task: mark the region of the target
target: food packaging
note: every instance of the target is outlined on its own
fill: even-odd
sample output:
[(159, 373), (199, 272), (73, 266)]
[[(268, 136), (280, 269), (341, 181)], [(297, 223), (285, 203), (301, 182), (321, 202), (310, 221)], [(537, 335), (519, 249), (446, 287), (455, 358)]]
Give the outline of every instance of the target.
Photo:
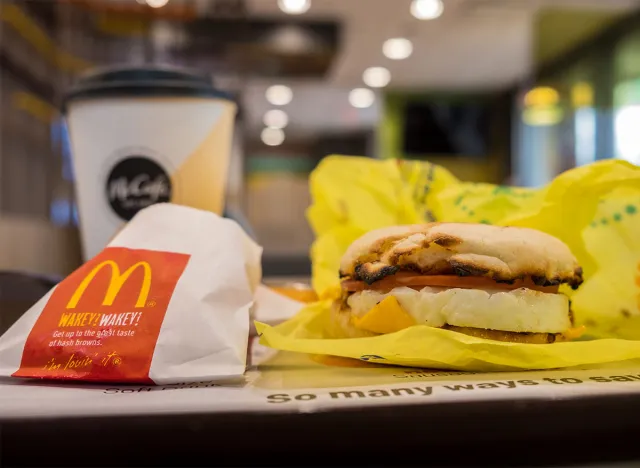
[(433, 369), (444, 369), (480, 372), (551, 369), (608, 363), (640, 358), (640, 341), (617, 339), (603, 339), (547, 344), (527, 344), (504, 342), (477, 338), (448, 330), (421, 325), (412, 326), (398, 332), (363, 338), (332, 339), (327, 332), (329, 328), (331, 300), (324, 300), (306, 307), (291, 320), (274, 327), (261, 323), (255, 323), (262, 344), (277, 349), (319, 355), (339, 356), (379, 364), (397, 365)]
[(218, 213), (223, 213), (236, 111), (236, 104), (230, 95), (214, 87), (210, 74), (182, 68), (144, 64), (94, 69), (81, 76), (64, 96), (63, 105), (75, 175), (75, 192), (79, 216), (84, 260), (89, 259), (101, 251), (115, 233), (140, 210), (155, 203), (170, 202)]
[(483, 223), (534, 228), (548, 233), (564, 241), (576, 256), (584, 271), (585, 282), (575, 293), (568, 288), (561, 290), (571, 298), (577, 325), (586, 325), (590, 336), (640, 339), (640, 238), (637, 234), (640, 230), (640, 168), (621, 160), (606, 160), (567, 171), (541, 189), (511, 187), (480, 183), (460, 182), (444, 168), (425, 162), (386, 160), (334, 156), (324, 159), (311, 176), (312, 205), (307, 215), (317, 237), (312, 247), (313, 285), (321, 298), (335, 297), (339, 286), (338, 270), (340, 257), (352, 242), (367, 231), (386, 226), (434, 221)]
[(214, 381), (239, 378), (245, 371), (251, 307), (254, 303), (254, 292), (261, 279), (261, 248), (252, 241), (235, 222), (205, 211), (171, 204), (158, 204), (142, 210), (116, 236), (105, 249), (63, 280), (20, 318), (0, 339), (0, 376), (127, 383), (164, 384), (195, 381)]
[[(274, 328), (258, 324), (263, 344), (277, 348), (308, 353), (333, 355), (389, 364), (478, 371), (519, 369), (546, 369), (626, 360), (640, 357), (640, 342), (618, 339), (592, 340), (598, 338), (640, 339), (640, 240), (636, 233), (640, 231), (640, 168), (619, 160), (602, 161), (565, 172), (541, 190), (460, 182), (444, 168), (429, 163), (334, 156), (325, 159), (310, 177), (313, 203), (307, 214), (317, 237), (312, 248), (313, 284), (322, 301), (307, 307), (293, 319)], [(576, 292), (564, 287), (560, 291), (570, 296), (577, 325), (586, 327), (586, 340), (548, 345), (517, 344), (486, 340), (426, 326), (414, 326), (395, 333), (368, 338), (332, 340), (326, 332), (330, 304), (340, 293), (338, 273), (340, 258), (352, 242), (367, 231), (386, 226), (431, 221), (470, 222), (535, 228), (555, 236), (569, 245), (584, 270), (586, 281)]]
[[(255, 306), (252, 312), (252, 318), (261, 322), (271, 325), (277, 325), (295, 316), (303, 307), (304, 303), (298, 300), (282, 294), (270, 287), (260, 284), (256, 289), (254, 296), (255, 302)], [(254, 324), (252, 324), (250, 332), (252, 337), (257, 334)]]

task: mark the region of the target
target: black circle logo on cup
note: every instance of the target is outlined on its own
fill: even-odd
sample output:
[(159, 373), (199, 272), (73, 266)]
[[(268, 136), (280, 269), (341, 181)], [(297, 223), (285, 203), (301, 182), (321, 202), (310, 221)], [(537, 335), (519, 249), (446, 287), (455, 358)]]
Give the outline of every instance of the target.
[(137, 212), (155, 203), (167, 202), (171, 200), (172, 188), (170, 178), (164, 169), (151, 159), (141, 156), (133, 156), (118, 162), (111, 171), (107, 179), (106, 193), (110, 206), (119, 217), (127, 221), (131, 220)]

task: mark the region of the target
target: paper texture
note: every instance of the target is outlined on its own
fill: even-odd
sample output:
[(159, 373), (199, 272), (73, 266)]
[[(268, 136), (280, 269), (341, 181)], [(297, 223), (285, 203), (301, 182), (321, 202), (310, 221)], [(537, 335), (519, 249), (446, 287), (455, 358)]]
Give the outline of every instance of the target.
[(532, 399), (569, 399), (582, 397), (640, 393), (640, 360), (614, 365), (578, 368), (560, 371), (488, 373), (441, 372), (430, 369), (414, 369), (375, 365), (346, 359), (312, 357), (296, 353), (278, 352), (255, 345), (252, 360), (258, 364), (248, 370), (245, 382), (227, 386), (209, 382), (179, 383), (160, 386), (68, 383), (63, 385), (52, 382), (37, 382), (14, 379), (0, 381), (0, 419), (134, 415), (247, 412), (312, 412), (346, 408), (362, 408), (395, 405), (422, 405), (477, 401)]
[(261, 250), (236, 223), (208, 212), (170, 204), (158, 204), (141, 211), (116, 237), (106, 249), (64, 280), (33, 307), (0, 338), (0, 375), (54, 379), (154, 383), (158, 384), (239, 378), (245, 369), (250, 313), (254, 292), (261, 278), (260, 262)]
[[(254, 296), (255, 304), (253, 315), (254, 320), (272, 325), (276, 325), (285, 321), (291, 318), (303, 308), (304, 304), (276, 292), (266, 286), (260, 284), (257, 288)], [(252, 330), (252, 336), (256, 334), (255, 326), (252, 322), (251, 332)]]
[(291, 320), (274, 327), (256, 322), (256, 328), (261, 337), (261, 344), (280, 350), (345, 357), (383, 364), (483, 372), (546, 369), (552, 369), (584, 365), (608, 363), (640, 358), (640, 340), (604, 339), (548, 344), (524, 344), (482, 339), (456, 332), (422, 325), (409, 327), (397, 332), (364, 338), (332, 339), (329, 334), (331, 319), (330, 312), (331, 300), (325, 300), (307, 306)]

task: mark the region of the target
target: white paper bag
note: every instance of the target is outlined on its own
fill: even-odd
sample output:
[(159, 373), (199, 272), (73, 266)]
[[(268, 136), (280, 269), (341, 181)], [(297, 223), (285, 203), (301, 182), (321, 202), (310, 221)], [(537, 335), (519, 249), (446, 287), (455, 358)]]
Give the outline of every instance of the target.
[(7, 376), (96, 381), (166, 383), (227, 379), (241, 376), (245, 369), (253, 294), (261, 278), (260, 260), (261, 248), (252, 241), (235, 222), (208, 212), (171, 204), (159, 204), (140, 211), (103, 251), (65, 279), (37, 303), (0, 338), (0, 376)]
[[(262, 323), (265, 323), (273, 326), (281, 323), (293, 317), (303, 308), (305, 304), (285, 296), (276, 292), (261, 283), (257, 288), (254, 295), (255, 301), (255, 307), (253, 311), (253, 319)], [(257, 332), (252, 320), (250, 332), (252, 336), (256, 336)]]

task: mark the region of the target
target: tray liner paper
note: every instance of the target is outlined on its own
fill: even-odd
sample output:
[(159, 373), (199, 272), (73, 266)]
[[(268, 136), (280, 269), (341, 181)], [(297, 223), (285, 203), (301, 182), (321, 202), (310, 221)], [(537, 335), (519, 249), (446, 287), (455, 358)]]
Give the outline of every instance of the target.
[(228, 385), (207, 381), (156, 385), (123, 385), (112, 383), (89, 384), (68, 382), (62, 386), (50, 381), (37, 381), (22, 379), (0, 379), (0, 421), (15, 418), (62, 418), (96, 416), (171, 414), (316, 412), (344, 408), (360, 408), (395, 405), (426, 405), (447, 402), (452, 403), (526, 399), (563, 400), (597, 396), (608, 396), (640, 393), (640, 362), (634, 361), (561, 370), (489, 373), (438, 371), (432, 369), (389, 366), (343, 358), (280, 352), (255, 344), (252, 348), (252, 367), (248, 368), (244, 385)]
[[(541, 189), (506, 187), (489, 184), (460, 182), (444, 168), (429, 163), (333, 156), (322, 161), (311, 177), (312, 205), (307, 214), (317, 237), (312, 247), (313, 285), (322, 301), (307, 307), (295, 318), (276, 327), (257, 324), (263, 344), (285, 350), (347, 357), (388, 364), (479, 371), (521, 369), (546, 369), (640, 358), (640, 298), (640, 167), (618, 160), (606, 160), (565, 172)], [(586, 281), (576, 292), (564, 287), (561, 291), (570, 296), (577, 325), (586, 326), (588, 337), (609, 339), (538, 345), (497, 342), (424, 326), (414, 326), (392, 334), (356, 339), (330, 339), (327, 330), (330, 302), (339, 295), (338, 262), (348, 246), (364, 232), (386, 226), (432, 221), (471, 222), (535, 228), (555, 236), (567, 243), (583, 267)]]
[(21, 317), (0, 339), (0, 376), (111, 382), (167, 383), (239, 378), (245, 369), (251, 307), (254, 300), (253, 295), (261, 277), (260, 264), (261, 248), (251, 241), (236, 223), (208, 212), (170, 204), (158, 204), (140, 211), (104, 250), (67, 277)]

